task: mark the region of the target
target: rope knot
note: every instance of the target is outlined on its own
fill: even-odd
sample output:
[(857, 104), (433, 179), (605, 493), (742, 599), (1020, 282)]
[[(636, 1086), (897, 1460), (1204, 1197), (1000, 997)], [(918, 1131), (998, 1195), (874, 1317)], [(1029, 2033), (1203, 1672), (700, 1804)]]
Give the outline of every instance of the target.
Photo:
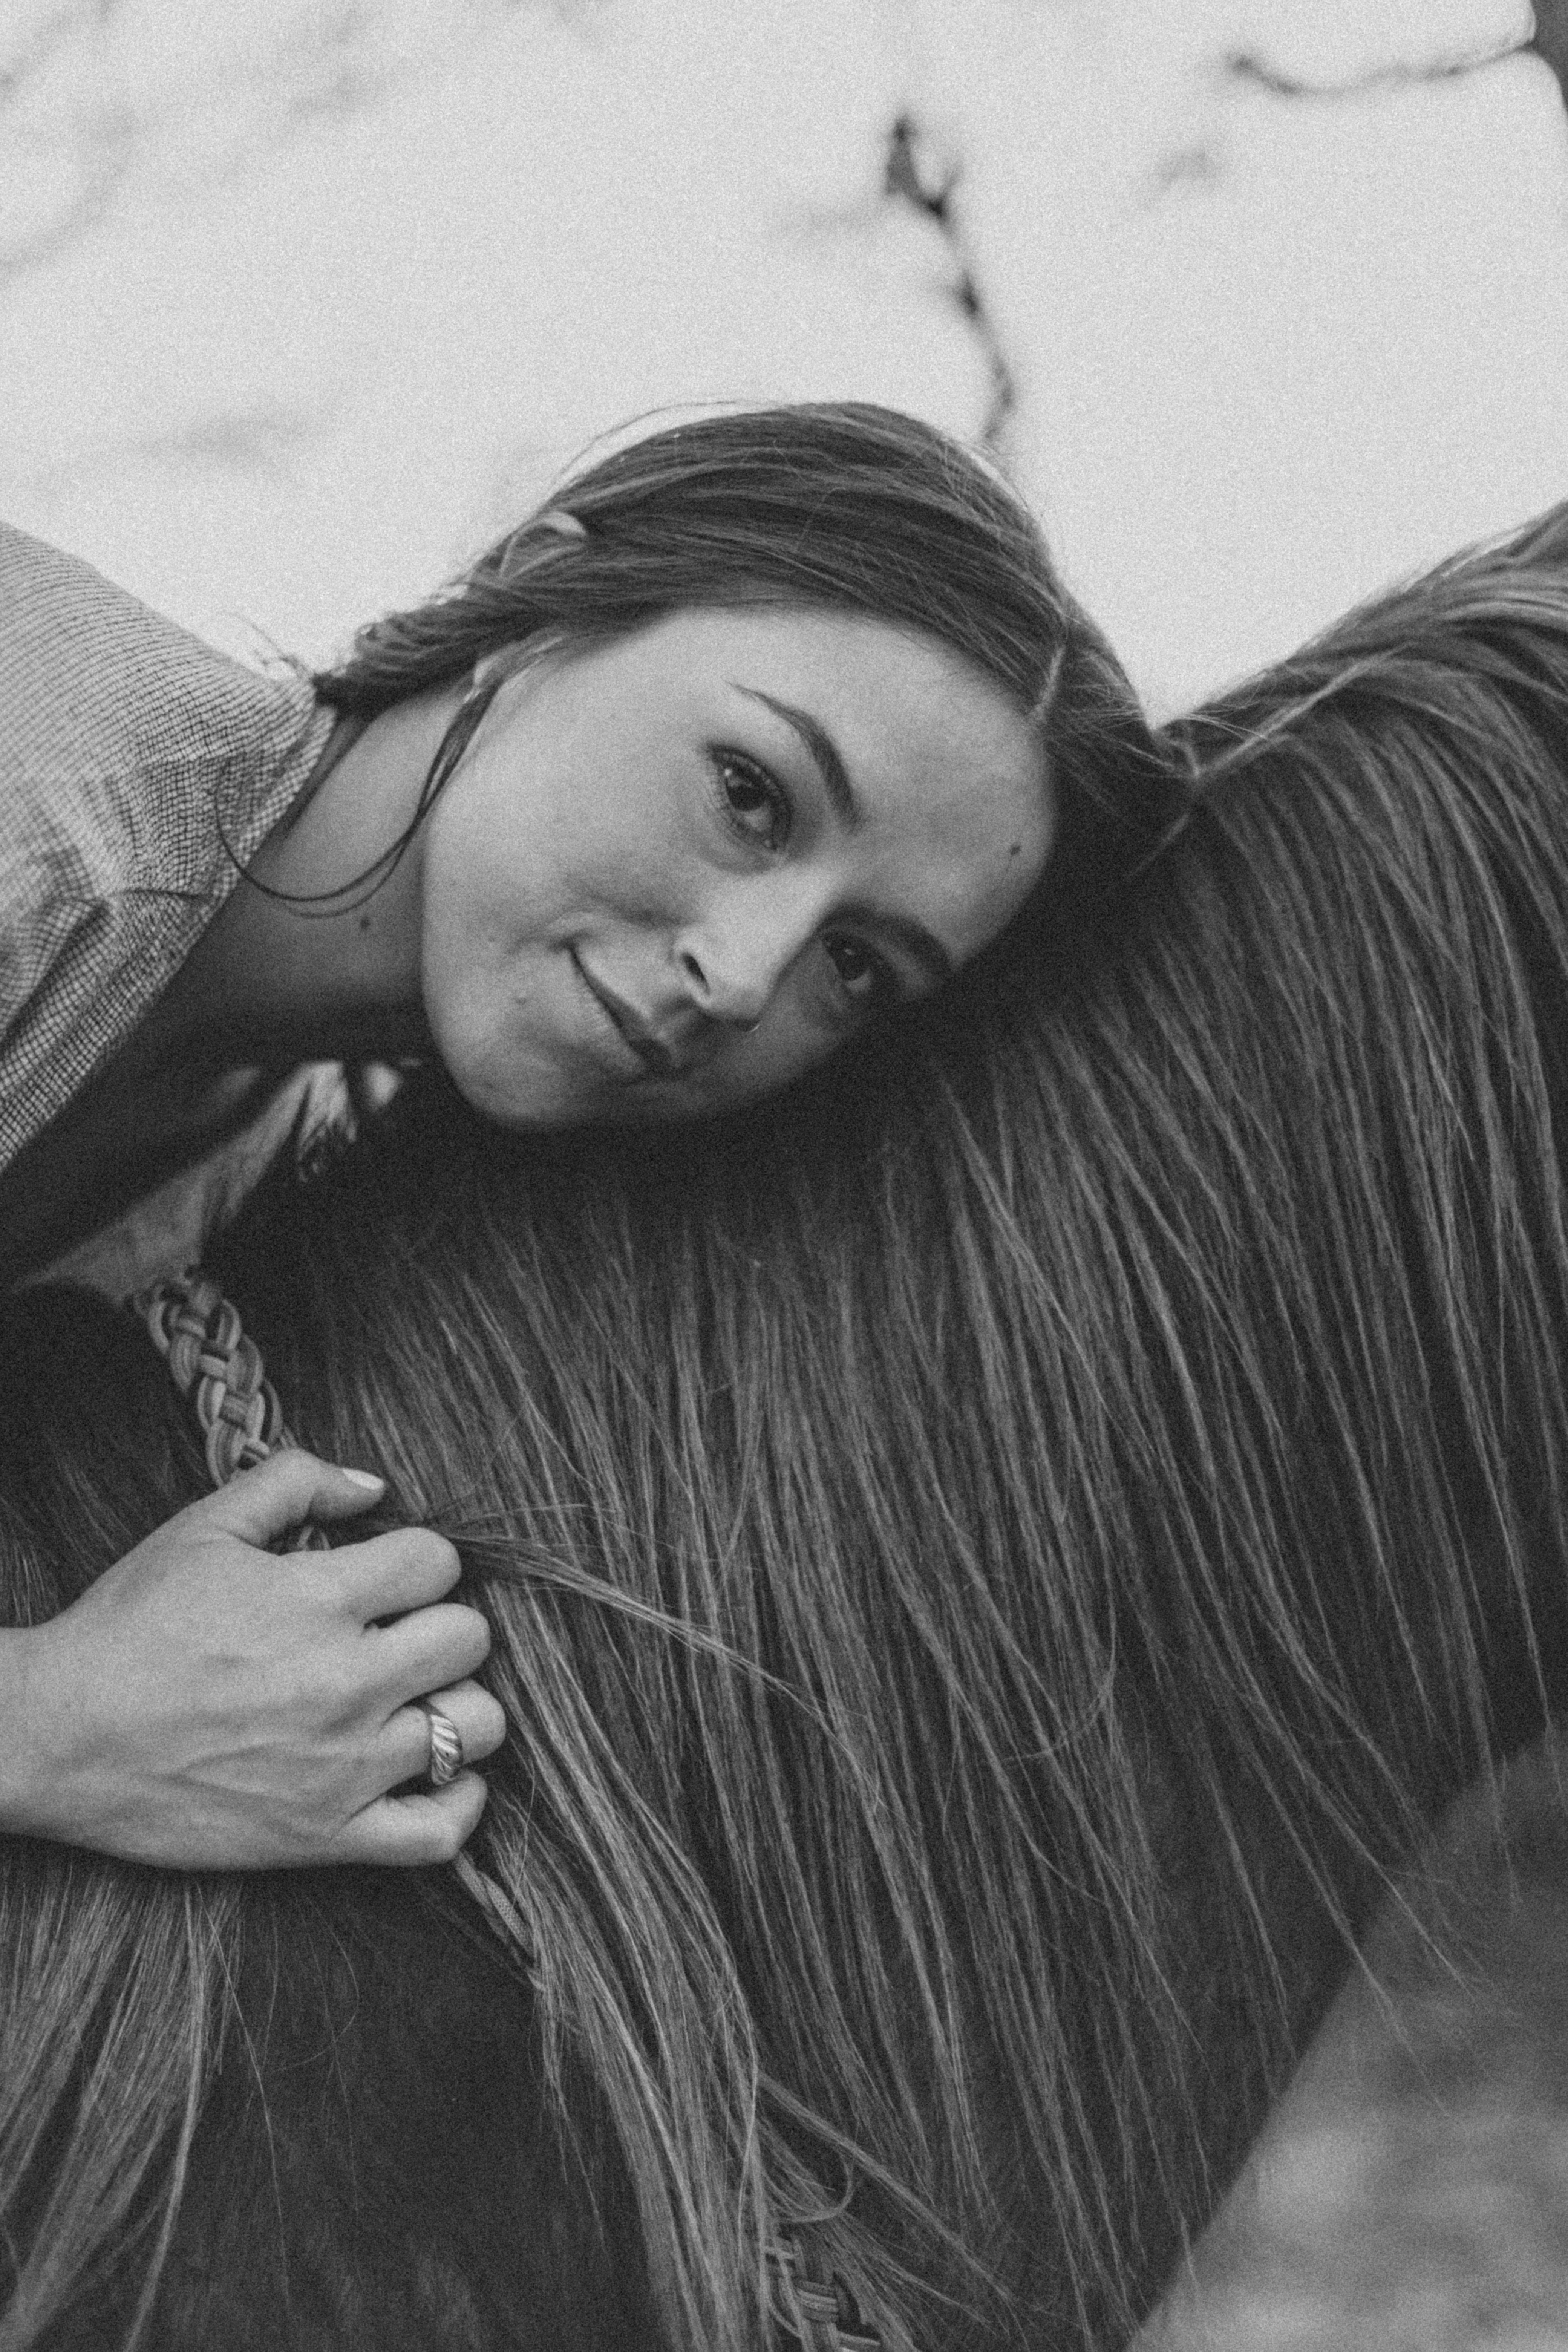
[[(203, 1434), (207, 1470), (215, 1487), (223, 1486), (239, 1471), (265, 1462), (276, 1448), (295, 1444), (286, 1426), (276, 1392), (266, 1378), (260, 1351), (243, 1330), (237, 1311), (200, 1268), (193, 1267), (137, 1295), (129, 1304), (144, 1323), (181, 1392), (192, 1400)], [(328, 1538), (321, 1528), (308, 1522), (292, 1538), (289, 1549), (326, 1549)]]

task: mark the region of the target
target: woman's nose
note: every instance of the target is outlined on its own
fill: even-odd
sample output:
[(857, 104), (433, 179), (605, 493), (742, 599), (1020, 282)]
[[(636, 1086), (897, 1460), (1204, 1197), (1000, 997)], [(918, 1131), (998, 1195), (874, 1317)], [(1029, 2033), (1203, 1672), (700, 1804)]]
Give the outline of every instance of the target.
[(711, 911), (704, 922), (689, 927), (675, 941), (675, 958), (689, 998), (709, 1019), (742, 1030), (756, 1027), (783, 977), (812, 937), (818, 919), (817, 910), (803, 903), (763, 908), (753, 901)]

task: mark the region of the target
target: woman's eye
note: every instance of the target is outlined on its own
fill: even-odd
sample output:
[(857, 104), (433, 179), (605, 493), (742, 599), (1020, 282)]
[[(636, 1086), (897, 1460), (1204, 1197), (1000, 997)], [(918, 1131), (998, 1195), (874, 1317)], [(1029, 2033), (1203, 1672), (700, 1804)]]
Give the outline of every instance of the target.
[(718, 751), (713, 756), (724, 815), (728, 824), (744, 838), (774, 852), (783, 848), (788, 838), (792, 814), (790, 803), (782, 787), (765, 770), (732, 752)]
[(848, 934), (826, 933), (823, 942), (842, 990), (857, 1010), (878, 1011), (891, 1003), (897, 995), (897, 977), (884, 959), (860, 940)]

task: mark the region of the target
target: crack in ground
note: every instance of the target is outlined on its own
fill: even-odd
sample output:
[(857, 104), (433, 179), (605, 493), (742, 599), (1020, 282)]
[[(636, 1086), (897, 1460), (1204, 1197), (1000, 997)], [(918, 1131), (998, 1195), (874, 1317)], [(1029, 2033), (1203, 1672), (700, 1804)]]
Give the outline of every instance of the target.
[(962, 175), (961, 163), (937, 168), (926, 151), (927, 140), (918, 121), (908, 113), (899, 116), (889, 135), (883, 184), (885, 196), (908, 204), (933, 224), (948, 246), (954, 266), (952, 296), (984, 355), (992, 391), (979, 441), (989, 451), (998, 455), (1005, 429), (1018, 404), (1017, 383), (988, 310), (954, 201)]
[(10, 101), (26, 80), (52, 63), (55, 58), (83, 27), (100, 29), (107, 26), (115, 12), (115, 0), (65, 0), (26, 35), (20, 47), (7, 62), (0, 66), (0, 102)]
[[(76, 184), (54, 217), (33, 228), (0, 236), (0, 283), (7, 282), (49, 261), (92, 232), (106, 217), (114, 196), (130, 168), (133, 142), (122, 110), (108, 110), (101, 113), (88, 131), (78, 130), (74, 139)], [(115, 0), (65, 0), (37, 25), (0, 70), (0, 116), (13, 149), (25, 142), (14, 121), (37, 80), (79, 34), (102, 30), (115, 15)]]
[(0, 284), (19, 279), (84, 241), (108, 218), (116, 195), (129, 173), (134, 156), (135, 142), (125, 122), (116, 120), (100, 126), (95, 152), (79, 155), (76, 184), (54, 217), (37, 227), (0, 240)]
[(1568, 54), (1568, 8), (1563, 0), (1536, 0), (1536, 40), (1441, 60), (1424, 66), (1392, 64), (1343, 82), (1315, 82), (1294, 77), (1269, 65), (1260, 54), (1247, 50), (1231, 51), (1221, 61), (1226, 78), (1247, 82), (1276, 97), (1297, 101), (1333, 102), (1381, 91), (1456, 80), (1490, 68), (1527, 47), (1540, 46), (1540, 20), (1549, 16), (1557, 17), (1563, 51)]

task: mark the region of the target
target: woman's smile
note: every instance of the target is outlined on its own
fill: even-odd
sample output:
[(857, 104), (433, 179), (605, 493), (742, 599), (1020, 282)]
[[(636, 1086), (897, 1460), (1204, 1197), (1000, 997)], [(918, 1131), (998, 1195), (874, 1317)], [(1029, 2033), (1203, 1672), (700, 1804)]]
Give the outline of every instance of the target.
[(631, 1083), (639, 1083), (650, 1077), (673, 1077), (680, 1076), (686, 1061), (657, 1034), (651, 1024), (595, 976), (574, 950), (566, 950), (574, 971), (613, 1035), (624, 1049), (618, 1059), (631, 1064)]

